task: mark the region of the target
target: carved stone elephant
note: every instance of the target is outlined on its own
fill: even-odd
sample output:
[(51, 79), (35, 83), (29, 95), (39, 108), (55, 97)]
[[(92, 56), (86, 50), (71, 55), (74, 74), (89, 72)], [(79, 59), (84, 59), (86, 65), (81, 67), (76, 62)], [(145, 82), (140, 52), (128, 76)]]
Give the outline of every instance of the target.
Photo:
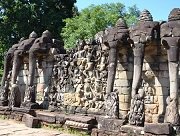
[(179, 86), (178, 77), (179, 57), (180, 38), (180, 13), (179, 15), (180, 9), (176, 8), (170, 12), (170, 14), (168, 20), (168, 22), (161, 25), (161, 44), (166, 48), (168, 57), (169, 74), (170, 86), (170, 95), (167, 99), (167, 105), (166, 109), (165, 120), (163, 121), (171, 123), (175, 125), (179, 125), (180, 123), (180, 119), (178, 109), (178, 90)]

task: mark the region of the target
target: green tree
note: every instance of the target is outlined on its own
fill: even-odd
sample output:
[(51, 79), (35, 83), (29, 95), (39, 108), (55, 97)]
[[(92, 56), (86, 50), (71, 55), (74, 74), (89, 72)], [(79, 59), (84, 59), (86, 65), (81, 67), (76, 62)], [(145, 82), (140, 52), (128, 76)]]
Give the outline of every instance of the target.
[(4, 52), (11, 46), (15, 43), (17, 43), (20, 38), (23, 37), (28, 37), (29, 34), (33, 31), (34, 31), (40, 36), (43, 31), (47, 29), (51, 31), (53, 36), (57, 38), (61, 38), (60, 35), (62, 29), (65, 25), (65, 22), (63, 22), (63, 19), (67, 18), (71, 18), (77, 14), (77, 9), (74, 5), (76, 1), (77, 0), (0, 0), (0, 68), (4, 67), (3, 66), (2, 64), (4, 57)]
[(129, 7), (127, 12), (124, 5), (120, 3), (110, 3), (112, 4), (107, 4), (97, 5), (99, 6), (92, 5), (87, 8), (83, 9), (78, 15), (72, 18), (68, 18), (64, 20), (66, 24), (66, 25), (63, 29), (62, 33), (61, 34), (65, 43), (65, 47), (67, 48), (71, 48), (75, 46), (75, 44), (78, 39), (82, 39), (93, 38), (94, 35), (98, 32), (110, 26), (114, 26), (114, 25), (119, 18), (124, 18), (127, 22), (128, 25), (132, 25), (132, 24), (137, 22), (137, 16), (138, 18), (140, 12), (136, 6)]
[(21, 37), (28, 37), (28, 36), (33, 30), (37, 32), (40, 36), (43, 31), (47, 29), (50, 30), (55, 37), (60, 37), (59, 32), (60, 34), (62, 29), (65, 25), (65, 24), (62, 19), (68, 18), (72, 18), (75, 13), (76, 8), (75, 8), (74, 4), (77, 0), (0, 0), (0, 41), (6, 45), (12, 45), (12, 44), (17, 42)]

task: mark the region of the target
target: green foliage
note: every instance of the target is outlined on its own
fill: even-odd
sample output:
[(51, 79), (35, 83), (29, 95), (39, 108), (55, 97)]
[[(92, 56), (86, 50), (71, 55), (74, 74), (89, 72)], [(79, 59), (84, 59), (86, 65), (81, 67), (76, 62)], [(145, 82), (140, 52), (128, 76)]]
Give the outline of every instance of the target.
[(55, 124), (49, 124), (43, 125), (43, 123), (41, 127), (43, 128), (47, 128), (60, 131), (61, 132), (71, 134), (78, 136), (91, 136), (87, 133), (89, 132), (81, 131), (81, 130), (68, 127), (62, 127), (62, 125), (57, 124), (59, 125)]
[(50, 31), (54, 37), (59, 38), (62, 28), (66, 25), (63, 21), (63, 19), (72, 17), (77, 14), (77, 8), (73, 4), (77, 1), (75, 0), (0, 0), (0, 69), (2, 69), (3, 65), (4, 56), (4, 52), (15, 43), (17, 43), (21, 37), (28, 37), (31, 32), (34, 31), (40, 36), (42, 32), (46, 30), (46, 29), (50, 30)]
[(3, 44), (0, 40), (0, 76), (1, 78), (3, 74), (3, 70), (4, 58), (6, 52), (6, 48), (8, 48), (4, 45), (6, 44)]
[(67, 25), (63, 28), (62, 35), (63, 39), (65, 43), (65, 47), (67, 48), (71, 48), (75, 46), (76, 41), (79, 39), (86, 39), (93, 38), (94, 35), (98, 32), (110, 26), (114, 26), (114, 25), (119, 18), (124, 18), (127, 22), (128, 25), (130, 25), (137, 22), (137, 16), (138, 18), (140, 12), (139, 11), (136, 6), (129, 7), (127, 12), (124, 5), (120, 3), (110, 3), (112, 4), (107, 4), (97, 5), (99, 6), (92, 5), (87, 8), (86, 8), (79, 13), (79, 15), (78, 15), (73, 18), (68, 18), (64, 20), (66, 24)]
[(40, 36), (43, 31), (47, 29), (50, 30), (55, 37), (59, 37), (59, 33), (61, 33), (61, 29), (63, 28), (65, 24), (62, 19), (73, 17), (73, 16), (76, 12), (73, 11), (77, 11), (73, 4), (77, 1), (75, 0), (0, 0), (0, 41), (4, 42), (5, 44), (10, 46), (14, 43), (15, 43), (22, 37), (28, 37), (28, 36), (33, 30), (37, 32)]

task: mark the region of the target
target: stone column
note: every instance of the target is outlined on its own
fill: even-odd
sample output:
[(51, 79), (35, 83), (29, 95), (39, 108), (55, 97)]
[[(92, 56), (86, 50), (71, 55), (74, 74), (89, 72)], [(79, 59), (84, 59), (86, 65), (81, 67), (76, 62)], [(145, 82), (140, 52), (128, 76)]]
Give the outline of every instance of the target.
[(108, 73), (107, 86), (106, 93), (109, 93), (113, 91), (114, 82), (115, 78), (116, 71), (117, 61), (117, 41), (111, 41), (113, 42), (109, 42), (110, 49), (109, 52), (109, 58)]
[(130, 37), (129, 42), (130, 42), (133, 49), (134, 59), (134, 68), (133, 79), (131, 97), (131, 104), (129, 118), (129, 123), (132, 125), (144, 126), (145, 115), (144, 108), (144, 91), (142, 86), (142, 68), (144, 59), (144, 55), (145, 47), (158, 38), (159, 30), (159, 23), (157, 22), (153, 22), (153, 20), (152, 16), (148, 10), (145, 10), (141, 13), (139, 21), (136, 26), (131, 27), (130, 30)]
[(178, 74), (179, 60), (179, 56), (180, 38), (180, 13), (179, 15), (180, 9), (178, 8), (176, 8), (171, 11), (169, 16), (168, 18), (168, 22), (161, 25), (161, 42), (163, 46), (167, 49), (168, 61), (169, 72), (170, 88), (170, 95), (167, 99), (166, 101), (167, 103), (166, 111), (164, 121), (170, 123), (174, 125), (180, 125), (180, 118), (178, 110), (178, 88), (179, 90), (178, 81)]
[(115, 27), (109, 29), (108, 31), (107, 38), (107, 42), (110, 48), (109, 53), (109, 57), (108, 74), (107, 84), (105, 100), (106, 110), (106, 115), (111, 118), (118, 118), (119, 116), (119, 104), (118, 95), (115, 91), (113, 87), (114, 87), (115, 76), (116, 72), (117, 62), (118, 49), (120, 49), (124, 47), (125, 45), (129, 44), (127, 41), (127, 40), (129, 36), (129, 32), (127, 28), (127, 26), (124, 21), (125, 20), (119, 19), (117, 22)]

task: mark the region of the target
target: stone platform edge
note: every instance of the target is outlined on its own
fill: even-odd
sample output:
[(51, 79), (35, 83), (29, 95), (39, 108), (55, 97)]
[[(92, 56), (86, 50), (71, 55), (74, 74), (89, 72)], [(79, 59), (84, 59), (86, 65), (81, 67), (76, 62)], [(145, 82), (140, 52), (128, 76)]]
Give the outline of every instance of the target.
[(156, 124), (150, 123), (145, 124), (144, 127), (140, 127), (136, 126), (128, 125), (128, 122), (126, 120), (116, 119), (111, 119), (104, 116), (97, 116), (95, 115), (89, 116), (74, 114), (65, 114), (57, 112), (52, 112), (43, 110), (32, 110), (20, 108), (15, 108), (17, 107), (10, 108), (6, 106), (0, 106), (0, 115), (4, 115), (5, 116), (9, 119), (13, 119), (17, 121), (21, 121), (24, 122), (27, 127), (36, 128), (38, 127), (40, 123), (53, 124), (57, 124), (57, 125), (69, 127), (87, 131), (91, 132), (91, 136), (130, 136), (128, 135), (138, 136), (142, 135), (149, 136), (158, 136), (156, 135), (165, 136), (171, 136), (175, 135), (175, 131), (171, 125), (167, 123), (160, 123)]

